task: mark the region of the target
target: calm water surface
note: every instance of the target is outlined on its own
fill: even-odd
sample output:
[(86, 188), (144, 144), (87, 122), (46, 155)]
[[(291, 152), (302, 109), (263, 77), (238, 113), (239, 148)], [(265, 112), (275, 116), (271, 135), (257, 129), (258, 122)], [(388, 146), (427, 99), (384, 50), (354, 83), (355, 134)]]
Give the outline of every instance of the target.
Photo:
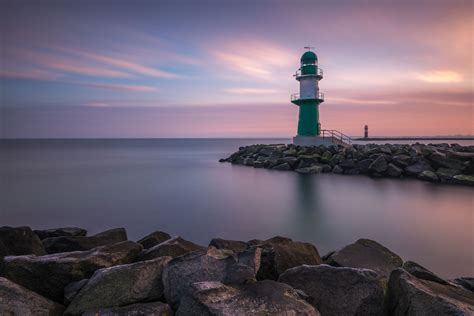
[(438, 185), (412, 180), (373, 179), (363, 176), (345, 176), (329, 174), (308, 175), (251, 168), (216, 162), (219, 158), (226, 157), (241, 146), (253, 143), (281, 143), (289, 140), (189, 140), (26, 140), (0, 141), (0, 225), (28, 225), (34, 228), (47, 228), (63, 226), (80, 226), (88, 229), (91, 234), (110, 228), (122, 226), (127, 228), (130, 239), (137, 239), (155, 230), (162, 230), (205, 245), (214, 237), (244, 240), (280, 235), (314, 243), (322, 254), (363, 237), (377, 240), (407, 260), (414, 260), (445, 277), (474, 275), (473, 231), (474, 217), (474, 189), (466, 187)]

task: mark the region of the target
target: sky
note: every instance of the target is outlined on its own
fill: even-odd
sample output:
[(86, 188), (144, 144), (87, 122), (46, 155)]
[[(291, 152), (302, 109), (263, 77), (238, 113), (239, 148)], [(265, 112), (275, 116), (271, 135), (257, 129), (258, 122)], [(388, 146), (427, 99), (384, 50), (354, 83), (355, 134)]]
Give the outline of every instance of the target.
[(180, 137), (293, 137), (296, 133), (298, 107), (290, 103), (290, 94), (298, 92), (299, 86), (293, 75), (299, 67), (299, 59), (306, 45), (313, 46), (325, 75), (319, 87), (326, 97), (320, 108), (322, 129), (335, 129), (352, 136), (362, 135), (365, 123), (369, 126), (369, 134), (374, 136), (439, 135), (473, 135), (474, 55), (473, 48), (474, 2), (467, 0), (399, 0), (255, 1), (179, 0), (167, 1), (121, 0), (43, 1), (5, 0), (0, 2), (0, 138), (35, 138)]

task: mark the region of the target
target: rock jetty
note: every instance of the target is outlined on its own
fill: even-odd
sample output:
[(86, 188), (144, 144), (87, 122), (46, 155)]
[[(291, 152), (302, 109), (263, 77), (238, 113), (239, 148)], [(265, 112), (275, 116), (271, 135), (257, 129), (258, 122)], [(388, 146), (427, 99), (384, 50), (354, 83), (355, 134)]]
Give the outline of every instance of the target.
[(265, 240), (236, 241), (217, 238), (211, 240), (208, 246), (195, 244), (180, 237), (173, 237), (165, 232), (157, 231), (145, 236), (137, 242), (127, 240), (125, 228), (111, 230), (88, 237), (86, 230), (78, 228), (62, 228), (43, 231), (24, 227), (0, 227), (0, 296), (0, 315), (235, 315), (474, 315), (474, 279), (469, 277), (446, 280), (413, 261), (405, 261), (392, 251), (373, 240), (361, 239), (321, 257), (315, 245), (278, 236)]
[(454, 184), (474, 186), (474, 146), (463, 146), (456, 144), (421, 144), (417, 143), (412, 145), (398, 144), (386, 144), (382, 145), (374, 144), (344, 146), (315, 146), (311, 147), (280, 144), (265, 145), (261, 144), (242, 147), (229, 157), (218, 161), (258, 168), (263, 168), (284, 171), (294, 171), (303, 174), (331, 173), (349, 175), (357, 175), (362, 174), (374, 177), (405, 178), (414, 178), (424, 181), (447, 184)]

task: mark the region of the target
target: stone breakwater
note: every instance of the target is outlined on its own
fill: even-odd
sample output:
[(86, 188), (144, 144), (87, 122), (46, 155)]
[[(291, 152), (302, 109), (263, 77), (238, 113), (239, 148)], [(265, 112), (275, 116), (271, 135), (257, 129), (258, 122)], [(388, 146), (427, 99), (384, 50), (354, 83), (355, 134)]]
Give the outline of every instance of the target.
[(282, 237), (275, 237), (265, 240), (236, 241), (216, 238), (211, 240), (207, 247), (157, 230), (135, 242), (127, 240), (126, 229), (118, 228), (87, 237), (86, 230), (78, 228), (63, 228), (34, 231), (28, 227), (0, 227), (0, 315), (255, 315), (474, 315), (474, 278), (463, 277), (447, 281), (413, 261), (404, 261), (398, 255), (375, 241), (361, 239), (321, 257), (315, 245)]
[(474, 146), (463, 146), (456, 144), (431, 144), (427, 145), (417, 143), (410, 145), (387, 144), (383, 145), (374, 144), (352, 145), (347, 147), (337, 146), (320, 146), (306, 147), (282, 144), (274, 145), (253, 145), (242, 147), (228, 158), (218, 161), (258, 168), (262, 168), (285, 171), (295, 171), (303, 174), (330, 173), (350, 175), (366, 174), (375, 177), (405, 178), (403, 177), (415, 178), (425, 181), (447, 184), (474, 185)]

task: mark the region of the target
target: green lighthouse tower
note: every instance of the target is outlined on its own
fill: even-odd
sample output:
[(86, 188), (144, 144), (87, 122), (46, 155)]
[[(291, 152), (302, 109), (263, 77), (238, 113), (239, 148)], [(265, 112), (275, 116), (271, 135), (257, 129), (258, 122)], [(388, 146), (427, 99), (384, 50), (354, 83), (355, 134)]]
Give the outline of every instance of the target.
[(311, 47), (305, 47), (307, 50), (302, 56), (300, 60), (300, 67), (294, 76), (300, 84), (300, 92), (296, 93), (291, 96), (291, 102), (299, 107), (298, 128), (297, 133), (292, 142), (297, 145), (317, 145), (326, 143), (330, 140), (325, 141), (320, 137), (321, 131), (319, 120), (319, 106), (324, 100), (324, 95), (319, 90), (319, 82), (323, 77), (323, 70), (319, 68), (317, 55), (313, 52)]

